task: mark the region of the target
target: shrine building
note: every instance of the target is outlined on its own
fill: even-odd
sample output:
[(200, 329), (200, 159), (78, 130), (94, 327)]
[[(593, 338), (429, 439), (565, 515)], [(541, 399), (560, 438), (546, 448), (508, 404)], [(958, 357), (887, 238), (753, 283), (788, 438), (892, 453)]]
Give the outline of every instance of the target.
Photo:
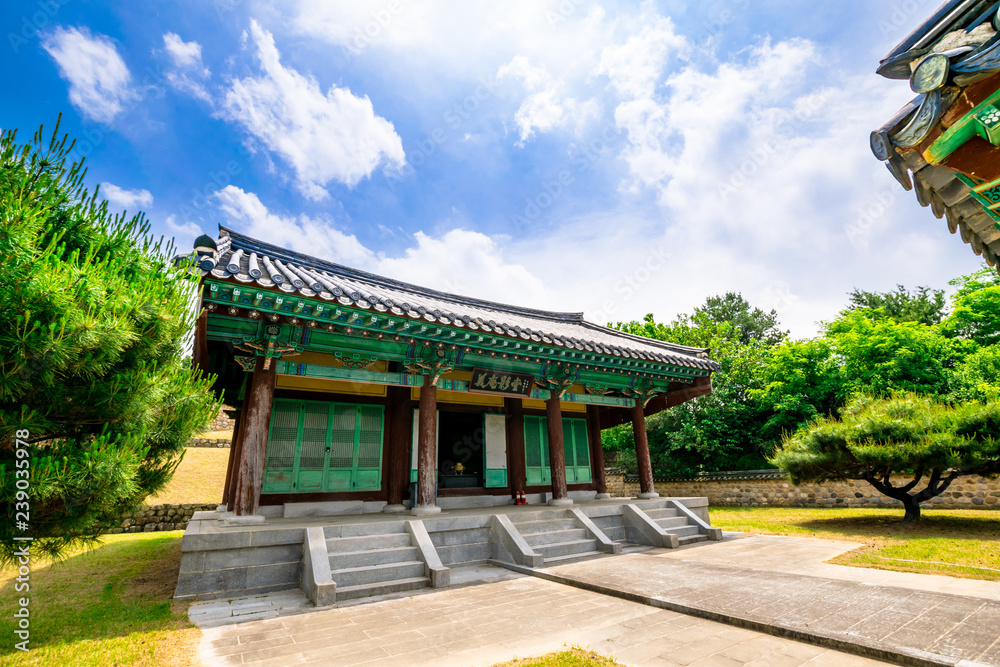
[[(580, 313), (555, 313), (446, 294), (309, 257), (221, 228), (219, 238), (199, 237), (194, 258), (201, 277), (193, 363), (217, 377), (216, 386), (241, 405), (234, 429), (222, 502), (216, 512), (195, 512), (184, 533), (176, 599), (235, 597), (299, 588), (319, 607), (347, 600), (450, 585), (453, 569), (466, 585), (487, 564), (527, 572), (556, 563), (722, 539), (722, 532), (709, 524), (707, 498), (659, 498), (655, 492), (644, 418), (711, 391), (711, 374), (719, 369), (706, 350), (647, 339), (586, 322)], [(634, 433), (641, 491), (637, 497), (610, 497), (606, 488), (601, 430), (630, 422)]]
[(711, 391), (711, 373), (718, 368), (704, 350), (647, 339), (586, 322), (579, 313), (554, 313), (451, 295), (381, 277), (286, 250), (222, 228), (219, 239), (199, 238), (203, 312), (196, 329), (195, 362), (219, 377), (228, 394), (243, 393), (227, 472), (224, 503), (236, 516), (256, 515), (287, 504), (362, 501), (385, 512), (431, 513), (466, 502), (508, 504), (521, 492), (534, 502), (562, 505), (606, 494), (600, 430), (630, 421), (633, 425), (643, 494), (654, 494), (644, 417)]

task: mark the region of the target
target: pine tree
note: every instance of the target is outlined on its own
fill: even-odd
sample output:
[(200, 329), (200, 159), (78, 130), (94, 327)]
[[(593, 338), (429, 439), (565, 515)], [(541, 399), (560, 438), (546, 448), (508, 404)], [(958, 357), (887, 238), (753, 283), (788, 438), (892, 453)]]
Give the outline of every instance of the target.
[[(201, 378), (182, 353), (182, 342), (194, 322), (189, 303), (198, 281), (186, 267), (171, 264), (172, 246), (150, 236), (144, 215), (111, 214), (95, 188), (92, 194), (85, 188), (83, 161), (70, 163), (68, 137), (59, 138), (58, 123), (48, 142), (40, 129), (27, 144), (18, 145), (15, 130), (0, 134), (0, 467), (2, 514), (0, 560), (11, 556), (14, 535), (34, 537), (33, 549), (57, 554), (73, 543), (93, 541), (122, 514), (165, 485), (181, 460), (185, 443), (206, 424), (218, 407), (211, 391), (211, 378)], [(30, 454), (29, 529), (19, 530), (14, 520), (25, 494), (17, 495), (16, 439), (25, 434)]]

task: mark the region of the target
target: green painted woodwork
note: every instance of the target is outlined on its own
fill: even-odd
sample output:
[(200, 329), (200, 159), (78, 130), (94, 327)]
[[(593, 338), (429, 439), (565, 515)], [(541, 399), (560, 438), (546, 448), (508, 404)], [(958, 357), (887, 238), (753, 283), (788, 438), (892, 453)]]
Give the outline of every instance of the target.
[(265, 463), (265, 471), (262, 493), (288, 493), (339, 492), (377, 490), (381, 488), (384, 412), (384, 406), (276, 399), (273, 406)]
[[(544, 485), (551, 484), (551, 470), (549, 464), (549, 446), (547, 432), (547, 418), (538, 416), (524, 416), (526, 474), (528, 485)], [(586, 419), (563, 418), (563, 433), (567, 483), (590, 483), (592, 479)]]
[(564, 418), (563, 423), (564, 445), (566, 468), (567, 483), (590, 483), (592, 478), (588, 437), (586, 419)]
[(485, 482), (485, 487), (490, 488), (507, 487), (507, 471), (504, 469), (486, 469)]
[(996, 105), (1000, 100), (1000, 89), (984, 100), (952, 125), (925, 150), (923, 156), (926, 161), (931, 164), (939, 164), (956, 150), (974, 137), (978, 136), (994, 145), (1000, 144), (1000, 112)]
[[(209, 280), (205, 302), (222, 307), (209, 316), (209, 337), (224, 340), (234, 325), (219, 327), (217, 320), (227, 319), (223, 313), (232, 306), (255, 310), (262, 314), (273, 313), (316, 321), (320, 326), (309, 330), (304, 344), (307, 350), (323, 352), (339, 350), (353, 352), (371, 352), (383, 359), (399, 361), (412, 358), (411, 339), (422, 345), (445, 345), (459, 349), (468, 348), (462, 367), (479, 367), (540, 375), (544, 362), (563, 362), (590, 366), (593, 370), (581, 370), (577, 380), (614, 388), (629, 387), (634, 376), (652, 376), (657, 382), (688, 381), (710, 374), (706, 370), (577, 350), (443, 325), (422, 324), (389, 314), (333, 305), (316, 300), (277, 294), (265, 290), (243, 289), (231, 283)], [(329, 324), (344, 328), (345, 333), (325, 331), (322, 327)], [(525, 358), (514, 361), (514, 355)]]
[[(276, 362), (277, 374), (360, 382), (396, 386), (422, 386), (422, 377), (406, 373), (391, 373), (313, 364), (303, 364), (284, 360)], [(564, 402), (622, 407), (632, 407), (635, 400), (627, 398), (570, 393), (566, 393), (563, 397)], [(437, 382), (438, 389), (468, 392), (468, 382), (442, 379)], [(547, 400), (551, 395), (549, 390), (536, 390), (531, 391), (530, 399)]]

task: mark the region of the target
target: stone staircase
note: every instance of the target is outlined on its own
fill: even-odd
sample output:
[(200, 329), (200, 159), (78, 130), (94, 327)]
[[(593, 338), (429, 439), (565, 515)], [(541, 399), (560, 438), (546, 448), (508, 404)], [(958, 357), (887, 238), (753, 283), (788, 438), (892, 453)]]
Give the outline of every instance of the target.
[(577, 559), (603, 555), (598, 549), (597, 540), (590, 537), (586, 529), (580, 527), (576, 519), (564, 511), (562, 517), (552, 518), (552, 512), (547, 512), (543, 519), (537, 514), (530, 514), (522, 518), (515, 515), (510, 516), (513, 524), (532, 550), (541, 555), (546, 565), (560, 564)]
[(691, 523), (687, 517), (681, 516), (677, 509), (665, 507), (666, 501), (659, 501), (656, 505), (649, 507), (640, 506), (644, 513), (656, 522), (664, 531), (677, 535), (680, 546), (697, 542), (707, 541), (708, 537), (700, 531), (698, 526)]
[(430, 579), (426, 576), (425, 564), (421, 559), (418, 547), (412, 544), (413, 537), (403, 529), (402, 522), (385, 522), (342, 526), (339, 536), (325, 535), (331, 576), (336, 585), (337, 601), (412, 590), (430, 586)]

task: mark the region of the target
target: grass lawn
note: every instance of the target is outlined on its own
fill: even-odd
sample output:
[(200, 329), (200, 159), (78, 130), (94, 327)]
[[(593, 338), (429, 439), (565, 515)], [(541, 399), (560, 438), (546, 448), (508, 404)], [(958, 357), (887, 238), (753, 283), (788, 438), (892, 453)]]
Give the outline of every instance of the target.
[(146, 500), (146, 504), (221, 503), (230, 448), (200, 447), (188, 447), (185, 451), (185, 456), (173, 478), (159, 494)]
[(841, 556), (831, 561), (837, 564), (1000, 581), (1000, 512), (985, 510), (923, 510), (921, 520), (915, 524), (902, 524), (902, 509), (799, 508), (714, 507), (709, 510), (713, 525), (724, 529), (756, 534), (797, 535), (864, 543), (864, 548)]
[(492, 667), (607, 667), (620, 665), (615, 660), (590, 651), (585, 650), (574, 646), (571, 650), (553, 653), (533, 658), (519, 659), (495, 665)]
[(78, 552), (56, 563), (33, 562), (30, 578), (31, 650), (26, 653), (13, 649), (13, 619), (10, 612), (16, 608), (17, 599), (25, 595), (14, 591), (15, 571), (8, 569), (0, 570), (0, 634), (4, 639), (0, 646), (0, 665), (72, 665), (76, 666), (143, 665), (198, 665), (196, 656), (200, 633), (186, 618), (187, 604), (172, 601), (180, 560), (181, 531), (106, 536), (99, 548)]

